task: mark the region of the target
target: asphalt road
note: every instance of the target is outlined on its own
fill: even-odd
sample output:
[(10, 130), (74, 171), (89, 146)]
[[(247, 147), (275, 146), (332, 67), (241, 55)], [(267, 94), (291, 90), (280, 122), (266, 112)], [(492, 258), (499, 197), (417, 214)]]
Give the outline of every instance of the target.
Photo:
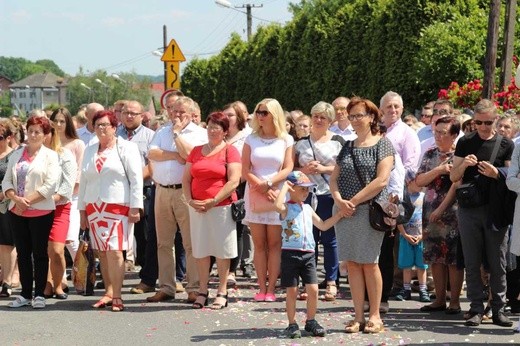
[[(303, 345), (318, 344), (371, 345), (457, 345), (467, 344), (520, 345), (520, 334), (515, 334), (512, 328), (499, 327), (492, 324), (484, 324), (479, 327), (465, 327), (461, 315), (450, 316), (440, 312), (428, 314), (420, 312), (417, 294), (412, 294), (415, 300), (404, 302), (391, 301), (389, 314), (384, 315), (385, 331), (377, 335), (357, 334), (347, 334), (343, 332), (345, 322), (351, 319), (353, 312), (349, 289), (343, 277), (341, 282), (339, 298), (333, 303), (320, 300), (317, 320), (328, 329), (328, 335), (322, 339), (308, 336), (293, 340), (284, 338), (282, 332), (287, 325), (282, 290), (279, 291), (278, 301), (273, 303), (256, 303), (252, 298), (257, 289), (254, 280), (239, 278), (237, 287), (229, 290), (230, 306), (217, 312), (210, 309), (194, 310), (185, 301), (187, 294), (178, 294), (174, 301), (162, 303), (147, 303), (144, 298), (152, 294), (135, 295), (128, 293), (130, 288), (138, 282), (137, 273), (127, 273), (123, 298), (126, 308), (124, 312), (115, 313), (107, 309), (100, 310), (89, 307), (103, 294), (97, 289), (95, 297), (78, 296), (72, 289), (68, 300), (62, 301), (48, 298), (45, 310), (34, 310), (30, 307), (9, 310), (6, 305), (12, 298), (0, 300), (0, 345), (185, 345), (191, 343), (206, 345)], [(298, 319), (301, 329), (305, 322), (305, 302), (298, 302)], [(216, 279), (214, 278), (210, 295), (215, 296)], [(467, 310), (470, 306), (464, 298), (462, 308)], [(519, 316), (512, 316), (516, 328)]]

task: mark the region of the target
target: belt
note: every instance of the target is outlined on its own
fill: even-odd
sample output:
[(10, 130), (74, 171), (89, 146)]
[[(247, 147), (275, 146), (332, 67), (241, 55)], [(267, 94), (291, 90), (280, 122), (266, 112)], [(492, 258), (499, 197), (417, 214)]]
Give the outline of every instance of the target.
[(182, 184), (177, 184), (169, 185), (157, 184), (160, 186), (164, 188), (173, 189), (180, 189), (182, 188)]

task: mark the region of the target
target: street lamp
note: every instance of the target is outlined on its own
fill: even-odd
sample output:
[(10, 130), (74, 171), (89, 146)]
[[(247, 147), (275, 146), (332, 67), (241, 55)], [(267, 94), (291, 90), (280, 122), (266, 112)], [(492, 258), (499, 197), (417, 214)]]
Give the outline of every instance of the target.
[[(252, 11), (251, 13), (252, 8), (259, 8), (263, 7), (263, 4), (259, 5), (250, 4), (250, 3), (232, 7), (232, 4), (227, 0), (215, 0), (215, 3), (219, 6), (235, 10), (236, 11), (243, 13), (245, 13), (247, 17), (247, 37), (248, 41), (250, 41), (252, 34)], [(240, 8), (245, 8), (247, 12), (244, 12), (237, 9)]]
[(80, 83), (80, 86), (88, 90), (89, 92), (89, 102), (92, 102), (93, 98), (93, 92), (92, 88), (88, 86), (84, 83)]
[(98, 78), (96, 78), (95, 81), (96, 82), (102, 85), (105, 89), (105, 107), (108, 107), (108, 92), (109, 86)]
[(117, 80), (126, 84), (128, 84), (128, 82), (120, 77), (118, 74), (112, 73), (114, 74), (111, 74), (112, 77)]

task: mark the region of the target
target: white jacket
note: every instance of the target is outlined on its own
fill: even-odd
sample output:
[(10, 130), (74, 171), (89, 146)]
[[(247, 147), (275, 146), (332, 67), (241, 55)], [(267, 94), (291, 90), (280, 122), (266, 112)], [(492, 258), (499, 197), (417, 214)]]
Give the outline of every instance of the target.
[[(41, 194), (45, 199), (31, 205), (31, 209), (44, 210), (54, 210), (55, 208), (53, 197), (56, 191), (58, 182), (61, 175), (61, 169), (59, 163), (58, 154), (54, 151), (42, 145), (38, 153), (30, 164), (25, 180), (24, 196), (21, 197), (27, 196), (35, 191)], [(6, 173), (2, 182), (2, 189), (4, 193), (12, 188), (17, 195), (18, 186), (16, 166), (23, 154), (25, 147), (21, 147), (10, 156)], [(8, 208), (11, 209), (15, 206), (12, 200)]]
[(99, 145), (91, 145), (86, 147), (83, 158), (79, 189), (78, 204), (78, 210), (85, 210), (86, 205), (90, 203), (94, 203), (99, 200), (106, 203), (127, 204), (131, 208), (143, 208), (143, 180), (141, 163), (139, 150), (136, 144), (118, 137), (116, 145), (110, 152), (99, 174), (96, 169), (95, 158)]

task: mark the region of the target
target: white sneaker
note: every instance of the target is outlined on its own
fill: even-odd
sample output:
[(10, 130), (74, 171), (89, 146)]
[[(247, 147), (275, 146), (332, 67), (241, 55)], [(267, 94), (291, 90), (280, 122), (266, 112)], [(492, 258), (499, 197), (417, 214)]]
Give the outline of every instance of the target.
[(34, 298), (33, 297), (32, 304), (33, 309), (41, 309), (45, 308), (46, 304), (45, 302), (45, 298), (40, 296), (38, 296)]
[(25, 306), (29, 306), (31, 303), (31, 301), (21, 296), (18, 296), (15, 300), (8, 303), (8, 307), (11, 308), (17, 308)]

